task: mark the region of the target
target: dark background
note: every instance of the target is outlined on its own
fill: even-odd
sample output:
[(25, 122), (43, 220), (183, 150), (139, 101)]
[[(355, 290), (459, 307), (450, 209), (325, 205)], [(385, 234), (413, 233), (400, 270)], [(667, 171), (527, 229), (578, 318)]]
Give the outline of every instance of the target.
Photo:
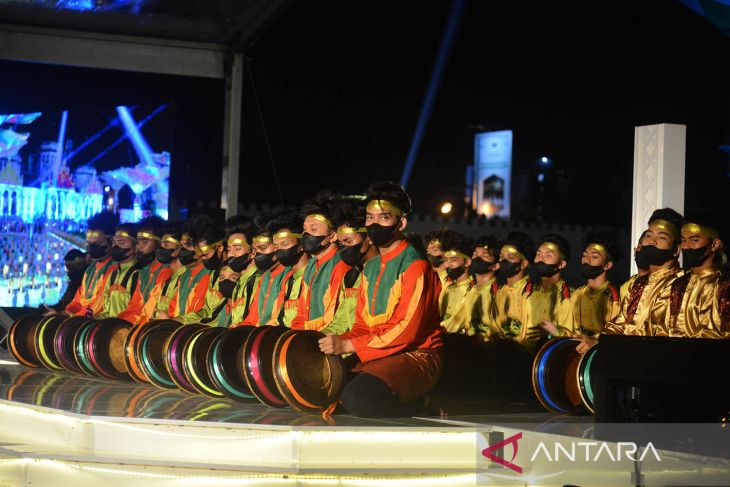
[[(459, 201), (464, 195), (465, 168), (473, 160), (473, 136), (476, 130), (509, 129), (514, 131), (513, 173), (517, 192), (512, 196), (515, 219), (626, 226), (630, 219), (634, 126), (666, 122), (687, 124), (686, 210), (709, 206), (725, 209), (728, 190), (728, 155), (719, 148), (730, 143), (727, 63), (730, 39), (679, 2), (654, 0), (577, 6), (554, 3), (472, 1), (468, 4), (408, 188), (419, 213), (436, 213), (443, 200)], [(451, 2), (427, 3), (412, 1), (326, 2), (295, 1), (248, 51), (245, 75), (240, 200), (244, 203), (280, 203), (272, 171), (278, 171), (284, 203), (296, 204), (322, 187), (345, 192), (363, 192), (370, 181), (400, 178)], [(0, 112), (59, 110), (69, 106), (103, 106), (172, 103), (175, 115), (172, 154), (171, 197), (183, 206), (219, 201), (224, 83), (220, 81), (5, 62), (0, 62)], [(546, 177), (543, 215), (537, 214), (534, 184), (537, 158), (545, 154), (555, 161)], [(263, 125), (269, 137), (273, 164), (266, 148)]]

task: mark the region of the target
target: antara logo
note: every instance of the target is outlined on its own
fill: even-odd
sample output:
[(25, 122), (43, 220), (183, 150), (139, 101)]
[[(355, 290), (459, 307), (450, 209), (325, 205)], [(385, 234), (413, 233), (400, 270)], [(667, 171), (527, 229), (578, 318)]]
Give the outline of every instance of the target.
[[(519, 433), (487, 447), (481, 452), (483, 456), (491, 460), (515, 471), (521, 474), (523, 469), (512, 462), (513, 462), (518, 452), (518, 440), (522, 438), (522, 432)], [(513, 451), (512, 458), (508, 461), (504, 458), (496, 455), (494, 450), (499, 450), (508, 444), (512, 444)]]
[[(560, 443), (554, 442), (552, 456), (549, 448), (542, 442), (540, 442), (534, 452), (530, 460), (532, 463), (541, 456), (551, 462), (558, 462), (562, 460), (574, 461), (581, 460), (596, 462), (603, 458), (607, 458), (614, 462), (619, 462), (625, 459), (633, 461), (644, 461), (645, 457), (650, 453), (655, 457), (657, 461), (661, 462), (661, 458), (652, 443), (649, 441), (639, 455), (636, 454), (639, 450), (639, 446), (633, 442), (619, 442), (612, 448), (609, 443), (588, 441), (580, 441), (576, 442), (571, 442), (567, 447)], [(580, 455), (581, 450), (584, 455)]]

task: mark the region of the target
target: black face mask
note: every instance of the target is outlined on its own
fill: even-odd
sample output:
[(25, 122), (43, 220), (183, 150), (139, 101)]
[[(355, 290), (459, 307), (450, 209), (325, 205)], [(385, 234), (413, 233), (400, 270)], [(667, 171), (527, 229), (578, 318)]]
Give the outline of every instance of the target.
[(243, 272), (248, 265), (251, 259), (249, 254), (245, 254), (240, 256), (234, 257), (230, 257), (227, 262), (227, 265), (235, 272), (239, 273)]
[(220, 266), (222, 262), (221, 258), (220, 258), (216, 252), (209, 258), (203, 260), (204, 267), (210, 271), (214, 271), (221, 267)]
[(265, 271), (272, 267), (275, 261), (274, 260), (275, 253), (273, 251), (272, 253), (266, 254), (261, 253), (257, 253), (254, 258), (255, 264), (257, 268), (262, 271)]
[(164, 264), (168, 264), (172, 262), (173, 258), (172, 254), (175, 249), (158, 248), (155, 252), (155, 256), (160, 263)]
[(296, 245), (286, 249), (280, 249), (276, 250), (276, 258), (282, 265), (287, 267), (295, 265), (299, 261), (303, 254), (303, 251)]
[(637, 251), (635, 253), (634, 258), (637, 268), (644, 270), (649, 270), (649, 254), (645, 251), (646, 247), (642, 247)]
[(542, 277), (551, 277), (558, 273), (559, 269), (558, 264), (548, 264), (544, 262), (539, 262), (534, 264), (535, 269), (538, 275)]
[(474, 257), (470, 265), (470, 270), (476, 274), (486, 274), (492, 271), (493, 263), (488, 262), (483, 259), (479, 257)]
[(497, 272), (497, 276), (503, 279), (507, 279), (512, 277), (519, 273), (521, 269), (521, 262), (515, 263), (509, 261), (505, 259), (499, 261), (500, 266)]
[(642, 246), (641, 251), (646, 253), (646, 258), (649, 265), (660, 266), (666, 263), (666, 262), (674, 259), (674, 254), (673, 249), (660, 249), (655, 246)]
[(444, 259), (442, 255), (433, 255), (429, 254), (428, 253), (427, 258), (432, 267), (438, 267), (443, 263)]
[(111, 253), (112, 259), (116, 262), (120, 262), (130, 257), (130, 249), (123, 248), (116, 246), (111, 246)]
[(184, 266), (190, 265), (196, 261), (195, 252), (191, 250), (185, 248), (181, 248), (178, 253), (178, 259), (180, 263)]
[(218, 282), (218, 288), (222, 296), (227, 299), (231, 299), (233, 295), (233, 292), (236, 286), (236, 282), (226, 279)]
[(87, 245), (88, 253), (91, 259), (96, 260), (102, 259), (108, 255), (108, 246), (94, 243)]
[(389, 242), (397, 232), (398, 225), (385, 226), (375, 223), (373, 223), (366, 227), (368, 236), (374, 245), (381, 246)]
[(699, 266), (705, 262), (709, 256), (710, 245), (704, 247), (696, 249), (690, 249), (682, 250), (683, 265), (683, 269), (688, 269)]
[(363, 245), (364, 241), (363, 241), (358, 244), (351, 246), (343, 246), (339, 252), (343, 262), (351, 266), (357, 266), (360, 262), (363, 256), (363, 255), (360, 251)]
[(75, 264), (66, 266), (68, 278), (73, 281), (80, 280), (83, 278), (86, 269), (86, 265)]
[(301, 239), (301, 246), (303, 251), (311, 255), (318, 253), (324, 249), (323, 241), (329, 236), (314, 236), (307, 232), (303, 232)]
[(585, 263), (581, 264), (581, 275), (586, 279), (594, 279), (600, 276), (604, 271), (603, 266), (595, 266)]
[(155, 252), (148, 253), (148, 254), (137, 251), (136, 254), (137, 263), (142, 267), (147, 266), (151, 264), (155, 258)]
[(464, 266), (460, 266), (456, 268), (446, 268), (446, 272), (449, 279), (453, 281), (454, 281), (463, 275), (465, 271), (465, 267)]

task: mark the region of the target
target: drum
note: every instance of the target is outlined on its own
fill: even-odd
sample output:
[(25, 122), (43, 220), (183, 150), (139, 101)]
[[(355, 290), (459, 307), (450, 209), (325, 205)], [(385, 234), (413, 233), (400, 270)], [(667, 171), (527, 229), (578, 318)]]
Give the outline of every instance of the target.
[(88, 376), (98, 378), (99, 376), (91, 362), (88, 351), (88, 341), (90, 332), (100, 321), (92, 319), (84, 322), (77, 328), (73, 338), (74, 356), (77, 365), (81, 372)]
[(141, 383), (148, 383), (148, 380), (146, 376), (143, 372), (138, 351), (139, 343), (139, 339), (143, 331), (154, 322), (149, 322), (144, 325), (135, 325), (130, 331), (125, 340), (124, 349), (124, 359), (130, 377), (135, 381)]
[(65, 320), (66, 316), (56, 315), (52, 315), (44, 318), (38, 325), (35, 332), (35, 337), (36, 349), (38, 353), (38, 357), (43, 366), (54, 371), (59, 371), (63, 369), (56, 355), (55, 344), (55, 334)]
[(147, 382), (164, 389), (176, 389), (177, 385), (173, 382), (165, 365), (164, 354), (166, 342), (173, 333), (184, 325), (178, 322), (171, 320), (158, 320), (146, 324), (137, 336), (137, 350), (135, 354), (136, 358), (135, 362), (139, 364), (140, 369)]
[(125, 341), (133, 325), (125, 320), (114, 318), (108, 318), (99, 321), (89, 330), (86, 344), (88, 360), (96, 374), (100, 377), (110, 379), (128, 379), (129, 375), (124, 357), (125, 347)]
[(197, 392), (204, 395), (216, 398), (224, 397), (223, 393), (218, 390), (210, 377), (207, 364), (208, 362), (211, 345), (216, 338), (225, 332), (226, 328), (214, 327), (206, 327), (206, 328), (198, 330), (191, 336), (184, 348), (184, 354), (183, 369), (190, 383)]
[(248, 386), (237, 365), (238, 358), (248, 336), (257, 327), (249, 326), (240, 326), (234, 328), (226, 329), (224, 333), (217, 336), (211, 345), (208, 363), (208, 371), (211, 379), (215, 385), (217, 390), (221, 391), (228, 398), (240, 401), (247, 401), (255, 399)]
[(41, 321), (45, 318), (43, 315), (25, 315), (14, 321), (8, 332), (8, 348), (12, 356), (22, 365), (35, 368), (40, 367), (42, 363), (39, 358), (36, 346), (35, 335), (36, 330)]
[(575, 350), (580, 341), (572, 338), (554, 338), (543, 345), (534, 359), (532, 377), (533, 389), (538, 399), (543, 406), (550, 411), (560, 413), (576, 413), (584, 411), (576, 378), (581, 355)]
[(56, 357), (60, 366), (66, 371), (74, 373), (83, 373), (75, 358), (75, 336), (80, 327), (84, 324), (92, 320), (86, 317), (71, 317), (66, 319), (61, 323), (56, 331), (54, 338), (54, 346)]
[(274, 376), (279, 392), (293, 408), (300, 412), (322, 412), (337, 401), (344, 386), (347, 372), (342, 356), (325, 354), (320, 351), (318, 341), (326, 335), (315, 331), (300, 331), (290, 330), (279, 337), (274, 350)]
[(165, 366), (171, 379), (178, 388), (189, 392), (196, 393), (197, 391), (189, 381), (184, 372), (183, 366), (184, 356), (184, 347), (192, 334), (201, 329), (208, 328), (207, 326), (200, 324), (189, 324), (181, 327), (172, 333), (167, 340), (163, 348), (164, 354)]
[(592, 368), (597, 354), (597, 347), (593, 346), (581, 356), (578, 366), (577, 373), (578, 388), (581, 399), (586, 410), (593, 414), (594, 412), (594, 393), (595, 379), (592, 372)]
[(288, 404), (277, 388), (273, 367), (273, 355), (277, 340), (289, 330), (285, 327), (275, 326), (261, 326), (252, 331), (240, 351), (238, 361), (239, 373), (243, 376), (252, 394), (262, 403), (270, 407), (279, 408), (285, 408)]

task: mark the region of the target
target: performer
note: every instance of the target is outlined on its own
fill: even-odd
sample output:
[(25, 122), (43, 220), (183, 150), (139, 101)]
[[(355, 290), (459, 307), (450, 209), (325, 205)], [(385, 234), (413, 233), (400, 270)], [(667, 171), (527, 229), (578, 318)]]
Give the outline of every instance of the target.
[(569, 243), (560, 235), (551, 234), (541, 237), (535, 259), (535, 269), (540, 278), (540, 282), (528, 299), (532, 323), (541, 323), (543, 329), (553, 336), (572, 335), (574, 324), (573, 314), (570, 300), (571, 290), (561, 276), (561, 270), (565, 268), (570, 255)]
[(105, 283), (104, 292), (104, 303), (102, 311), (96, 317), (103, 318), (115, 317), (126, 320), (133, 324), (137, 323), (142, 313), (142, 301), (132, 299), (138, 289), (139, 279), (139, 269), (137, 265), (135, 248), (136, 244), (137, 225), (130, 223), (125, 223), (118, 226), (112, 240), (111, 255), (115, 263), (109, 278)]
[(587, 280), (586, 284), (575, 290), (571, 296), (571, 301), (575, 323), (574, 333), (596, 337), (603, 329), (606, 323), (614, 317), (619, 311), (619, 292), (607, 278), (607, 274), (613, 267), (619, 256), (619, 250), (612, 235), (606, 232), (595, 232), (586, 236), (584, 240), (584, 249), (581, 261), (581, 274)]
[(142, 295), (141, 298), (143, 303), (147, 301), (153, 288), (160, 283), (165, 281), (173, 273), (167, 264), (162, 263), (156, 259), (156, 252), (160, 245), (162, 234), (162, 230), (165, 224), (164, 220), (156, 216), (150, 216), (140, 221), (138, 225), (139, 229), (137, 233), (136, 255), (137, 263), (140, 268), (139, 281), (139, 289)]
[(88, 222), (88, 229), (86, 234), (87, 254), (92, 262), (87, 268), (81, 285), (78, 289), (72, 301), (67, 305), (65, 310), (66, 314), (73, 316), (86, 316), (91, 317), (100, 313), (103, 308), (104, 289), (106, 281), (111, 273), (113, 264), (110, 253), (112, 236), (118, 223), (118, 216), (112, 212), (104, 211), (93, 216)]
[(447, 277), (444, 254), (444, 250), (442, 247), (442, 243), (452, 231), (447, 228), (438, 228), (426, 234), (423, 240), (426, 247), (427, 259), (437, 273), (444, 287)]
[(426, 260), (421, 259), (403, 237), (411, 207), (410, 198), (399, 185), (392, 183), (376, 183), (369, 188), (367, 199), (366, 228), (371, 242), (379, 247), (379, 255), (365, 263), (358, 299), (355, 323), (352, 330), (342, 335), (328, 335), (320, 341), (320, 348), (324, 353), (337, 354), (355, 352), (361, 361), (353, 370), (358, 375), (346, 385), (341, 397), (341, 402), (349, 413), (358, 416), (401, 416), (414, 414), (424, 405), (423, 398), (438, 380), (442, 362), (442, 332), (439, 325), (438, 300), (440, 281)]
[(623, 300), (628, 294), (636, 278), (649, 274), (648, 252), (641, 252), (641, 244), (644, 234), (643, 232), (634, 250), (634, 260), (637, 267), (637, 273), (633, 275), (623, 284), (621, 286), (619, 290), (620, 300)]
[(498, 240), (491, 236), (486, 235), (477, 239), (472, 251), (471, 262), (469, 268), (473, 276), (475, 285), (467, 293), (465, 305), (466, 316), (470, 329), (484, 341), (489, 341), (491, 336), (498, 332), (496, 328), (496, 294), (499, 288), (496, 278), (495, 270), (501, 246)]
[(471, 335), (475, 334), (474, 330), (470, 328), (465, 305), (467, 295), (474, 285), (474, 281), (468, 272), (472, 260), (469, 256), (470, 244), (464, 236), (456, 232), (449, 232), (444, 234), (440, 243), (443, 250), (443, 255), (445, 270), (447, 275), (446, 282), (443, 286), (439, 297), (439, 309), (441, 317), (441, 326), (448, 333), (457, 333)]
[(152, 319), (159, 319), (169, 316), (172, 300), (177, 294), (180, 276), (186, 271), (186, 267), (181, 264), (177, 257), (181, 246), (182, 233), (180, 229), (182, 225), (178, 222), (168, 222), (163, 230), (160, 246), (155, 253), (157, 261), (169, 267), (171, 274), (168, 278), (153, 287), (148, 298), (143, 304), (142, 313), (139, 322), (143, 325)]
[(725, 223), (721, 216), (711, 211), (698, 211), (686, 216), (681, 232), (681, 243), (683, 267), (686, 271), (684, 275), (676, 279), (671, 285), (669, 310), (663, 323), (651, 323), (652, 335), (661, 336), (699, 338), (730, 338), (730, 331), (728, 319), (730, 312), (730, 288), (727, 277), (723, 277), (721, 268), (726, 258), (724, 253)]
[(45, 311), (49, 314), (61, 313), (73, 299), (76, 293), (82, 284), (85, 274), (85, 272), (89, 265), (87, 254), (77, 249), (70, 249), (64, 257), (64, 262), (67, 273), (68, 281), (66, 289), (60, 300), (56, 305), (50, 306), (44, 305)]

